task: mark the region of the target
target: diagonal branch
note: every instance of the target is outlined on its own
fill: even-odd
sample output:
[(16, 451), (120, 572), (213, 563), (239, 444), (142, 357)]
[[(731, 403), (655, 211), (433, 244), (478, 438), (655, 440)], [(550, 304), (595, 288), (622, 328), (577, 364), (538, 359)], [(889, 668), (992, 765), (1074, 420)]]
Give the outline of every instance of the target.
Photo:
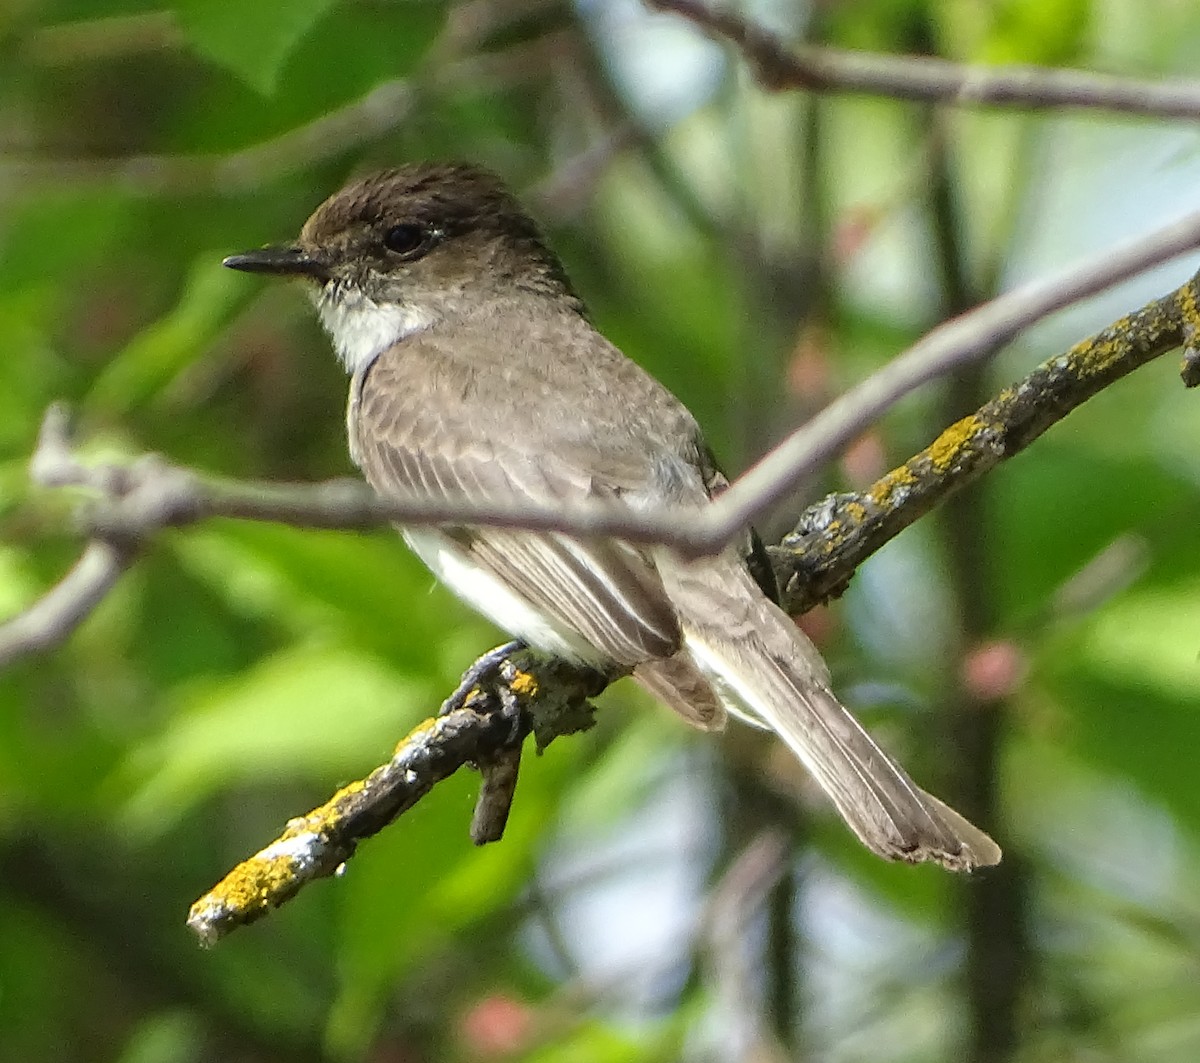
[[(700, 552), (721, 547), (790, 492), (794, 486), (843, 449), (905, 395), (955, 369), (986, 358), (1033, 323), (1168, 258), (1194, 248), (1200, 240), (1200, 211), (1142, 238), (1121, 245), (1095, 261), (1064, 273), (1053, 280), (1028, 283), (942, 324), (888, 364), (840, 396), (733, 483), (683, 540), (662, 540), (682, 550)], [(1183, 307), (1174, 331), (1146, 338), (1159, 354), (1185, 343), (1180, 321), (1197, 322), (1196, 306)], [(1120, 334), (1128, 322), (1123, 319), (1111, 327)]]
[[(30, 471), (43, 485), (84, 487), (92, 494), (78, 521), (95, 545), (68, 578), (22, 614), (0, 625), (0, 664), (63, 641), (112, 586), (138, 544), (165, 527), (185, 525), (216, 516), (283, 522), (300, 526), (354, 529), (397, 523), (474, 523), (620, 537), (633, 541), (664, 544), (690, 555), (719, 551), (748, 524), (908, 392), (957, 366), (985, 356), (1029, 323), (1200, 241), (1200, 213), (1110, 254), (1101, 267), (1084, 267), (1054, 281), (1025, 286), (938, 327), (905, 353), (841, 397), (785, 441), (703, 511), (641, 513), (605, 508), (554, 510), (517, 505), (484, 507), (413, 499), (382, 499), (361, 481), (345, 480), (305, 486), (249, 483), (208, 478), (148, 456), (124, 465), (86, 466), (71, 453), (63, 410), (49, 410)], [(1200, 326), (1196, 278), (1047, 363), (966, 420), (948, 429), (928, 448), (862, 494), (833, 496), (809, 510), (776, 554), (793, 612), (838, 593), (864, 558), (945, 497), (1018, 450), (1097, 391), (1155, 356), (1185, 345), (1184, 378), (1189, 385), (1200, 379), (1191, 339)]]
[[(1054, 312), (1200, 244), (1200, 210), (1153, 233), (1113, 249), (1096, 264), (1085, 264), (1049, 280), (1029, 283), (935, 328), (914, 346), (838, 398), (735, 481), (719, 498), (699, 512), (695, 508), (642, 513), (608, 506), (583, 506), (554, 509), (529, 505), (490, 505), (421, 499), (382, 499), (357, 480), (332, 481), (318, 486), (264, 485), (208, 478), (155, 459), (143, 459), (128, 466), (89, 469), (71, 461), (35, 465), (35, 476), (45, 484), (90, 486), (100, 493), (80, 518), (85, 528), (99, 538), (139, 540), (163, 527), (184, 525), (215, 516), (274, 521), (317, 527), (362, 528), (397, 522), (408, 524), (480, 524), (623, 538), (630, 541), (666, 545), (689, 557), (719, 552), (765, 511), (858, 436), (908, 393), (960, 366), (983, 359), (1032, 324)], [(1158, 354), (1184, 343), (1183, 328), (1195, 321), (1195, 306), (1181, 306), (1171, 320), (1131, 318), (1111, 326), (1111, 340), (1142, 343)], [(1134, 327), (1154, 330), (1139, 338), (1129, 334)]]
[(1090, 109), (1154, 117), (1194, 119), (1200, 117), (1200, 82), (1132, 79), (1075, 70), (1021, 65), (971, 66), (926, 56), (899, 56), (807, 46), (790, 47), (777, 36), (727, 10), (719, 10), (697, 0), (646, 0), (648, 8), (677, 14), (693, 22), (710, 37), (726, 40), (736, 46), (762, 86), (769, 90), (797, 89), (818, 92), (862, 93), (915, 101), (966, 106), (1007, 106), (1030, 109)]
[(0, 198), (10, 189), (47, 184), (89, 185), (101, 182), (117, 185), (130, 194), (153, 197), (168, 191), (233, 195), (258, 186), (277, 176), (286, 174), (375, 139), (401, 125), (410, 116), (415, 96), (412, 87), (404, 78), (382, 82), (361, 97), (275, 137), (224, 155), (209, 154), (147, 155), (118, 158), (23, 158), (10, 156), (0, 161)]
[[(589, 702), (611, 680), (509, 644), (484, 656), (470, 669), (437, 720), (421, 723), (398, 747), (391, 761), (362, 781), (341, 789), (326, 805), (290, 823), (279, 839), (240, 865), (193, 906), (188, 923), (206, 945), (293, 897), (307, 882), (334, 872), (354, 852), (357, 842), (379, 830), (466, 762), (482, 766), (485, 778), (471, 833), (478, 844), (499, 838), (513, 794), (522, 740), (532, 726), (541, 748), (556, 736), (588, 726)], [(1024, 379), (942, 433), (931, 445), (862, 493), (834, 495), (806, 512), (799, 527), (774, 551), (777, 568), (786, 578), (785, 604), (796, 613), (843, 589), (858, 564), (924, 512), (1024, 447), (1064, 415), (1109, 384), (1172, 348), (1185, 345), (1184, 376), (1187, 383), (1192, 339), (1200, 325), (1200, 278), (1199, 274), (1180, 288), (1039, 366)]]
[[(336, 871), (363, 839), (379, 831), (462, 765), (475, 764), (485, 781), (471, 832), (479, 844), (500, 837), (514, 793), (523, 739), (533, 730), (540, 746), (590, 724), (589, 700), (611, 680), (523, 649), (506, 646), (480, 659), (434, 720), (421, 724), (402, 742), (389, 762), (336, 794), (324, 806), (289, 824), (279, 839), (238, 867), (194, 906), (188, 924), (206, 944), (286, 901), (308, 882)], [(586, 515), (525, 510), (491, 511), (380, 500), (362, 484), (346, 481), (301, 488), (210, 480), (152, 457), (115, 465), (84, 465), (72, 452), (62, 409), (48, 411), (31, 469), (42, 484), (85, 489), (91, 497), (80, 516), (91, 542), (75, 570), (30, 609), (0, 627), (0, 662), (59, 642), (90, 612), (146, 540), (163, 528), (221, 515), (283, 521), (299, 525), (352, 528), (402, 521), (495, 522), (668, 543), (698, 552), (725, 540), (690, 536), (686, 526), (699, 524), (695, 513), (641, 517), (607, 511)], [(863, 493), (835, 495), (810, 510), (776, 552), (790, 607), (796, 612), (840, 591), (863, 559), (937, 503), (1023, 447), (1096, 392), (1159, 354), (1183, 346), (1185, 384), (1198, 382), (1193, 339), (1200, 327), (1200, 274), (1183, 286), (1052, 359), (939, 436), (930, 446)], [(900, 358), (830, 407), (711, 506), (719, 514), (727, 497), (742, 491), (741, 510), (724, 506), (734, 528), (742, 527), (738, 513), (755, 512), (838, 441), (850, 438), (899, 395), (955, 365), (981, 356), (1035, 317), (1092, 291), (1111, 271), (1082, 270), (1056, 285), (1031, 286), (942, 326)], [(1196, 235), (1178, 226), (1150, 249), (1159, 255)], [(1150, 254), (1144, 241), (1136, 253), (1127, 248), (1118, 266), (1123, 271)]]
[(108, 594), (135, 557), (133, 552), (105, 540), (91, 540), (76, 563), (58, 583), (26, 610), (0, 626), (0, 669), (27, 655), (61, 644), (83, 622)]
[(1020, 382), (1005, 389), (971, 415), (946, 428), (929, 446), (861, 492), (833, 494), (810, 508), (772, 554), (787, 608), (796, 615), (842, 592), (858, 565), (901, 531), (944, 500), (1028, 446), (1046, 430), (1099, 391), (1153, 359), (1182, 346), (1186, 348), (1182, 373), (1186, 386), (1196, 385), (1189, 375), (1195, 357), (1190, 344), (1200, 325), (1200, 277), (1199, 273), (1179, 288), (1038, 366)]
[(424, 797), (434, 786), (468, 763), (481, 769), (484, 778), (472, 825), (472, 838), (478, 844), (499, 840), (513, 795), (522, 744), (531, 732), (540, 752), (555, 738), (590, 728), (594, 712), (588, 699), (600, 693), (611, 678), (510, 643), (482, 656), (434, 718), (420, 722), (396, 748), (391, 758), (366, 778), (342, 787), (328, 802), (304, 816), (292, 819), (278, 839), (239, 865), (191, 907), (187, 922), (204, 946), (211, 945), (237, 927), (254, 921), (288, 900), (311, 881), (334, 874), (353, 855), (359, 842), (378, 832)]

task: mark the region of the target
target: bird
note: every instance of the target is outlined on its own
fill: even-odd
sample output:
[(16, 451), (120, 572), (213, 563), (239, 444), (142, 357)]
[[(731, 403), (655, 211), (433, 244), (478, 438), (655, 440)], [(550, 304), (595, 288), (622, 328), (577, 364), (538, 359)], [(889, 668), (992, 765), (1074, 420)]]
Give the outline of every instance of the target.
[[(641, 513), (704, 507), (728, 485), (692, 414), (667, 388), (598, 332), (543, 232), (498, 176), (467, 163), (411, 163), (356, 178), (317, 207), (294, 241), (228, 256), (227, 268), (301, 279), (350, 379), (347, 425), (350, 456), (379, 496), (480, 506), (525, 503), (541, 508), (606, 505)], [(911, 780), (838, 699), (819, 651), (773, 599), (753, 549), (737, 543), (712, 556), (689, 560), (668, 548), (616, 539), (464, 523), (400, 528), (409, 546), (442, 583), (498, 626), (539, 651), (636, 681), (696, 728), (719, 731), (731, 714), (775, 732), (805, 767), (863, 845), (883, 858), (965, 871), (999, 862), (1002, 851), (989, 836)]]

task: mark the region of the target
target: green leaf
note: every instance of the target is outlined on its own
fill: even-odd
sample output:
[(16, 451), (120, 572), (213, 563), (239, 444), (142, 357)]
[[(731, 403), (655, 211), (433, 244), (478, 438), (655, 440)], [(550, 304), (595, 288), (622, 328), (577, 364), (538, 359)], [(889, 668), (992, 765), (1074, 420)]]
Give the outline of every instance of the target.
[(455, 661), (440, 669), (439, 654), (430, 651), (445, 642), (448, 595), (430, 593), (435, 581), (399, 539), (390, 532), (369, 536), (266, 524), (229, 522), (193, 529), (173, 544), (181, 563), (242, 615), (277, 623), (296, 638), (334, 633), (399, 664), (407, 671), (453, 682), (474, 654), (487, 648), (488, 633), (483, 621), (477, 623), (465, 607), (448, 606), (462, 622), (469, 644)]
[(0, 619), (12, 616), (31, 603), (44, 589), (30, 571), (28, 554), (26, 550), (0, 543)]
[(270, 95), (275, 89), (284, 64), (295, 48), (321, 17), (333, 7), (335, 0), (256, 0), (252, 3), (237, 4), (216, 0), (177, 0), (175, 8), (187, 35), (200, 53), (225, 67), (264, 95)]
[(167, 314), (138, 334), (111, 362), (96, 380), (88, 401), (109, 412), (125, 412), (140, 406), (174, 379), (178, 373), (191, 364), (229, 322), (234, 310), (252, 297), (254, 291), (231, 271), (220, 268), (220, 254), (209, 251), (196, 259), (177, 305)]
[(988, 483), (988, 512), (992, 527), (989, 542), (997, 557), (995, 571), (1005, 574), (994, 587), (1005, 620), (1023, 622), (1043, 607), (1051, 594), (1116, 538), (1133, 530), (1154, 542), (1169, 534), (1182, 506), (1191, 509), (1177, 478), (1164, 474), (1158, 463), (1139, 457), (1133, 450), (1137, 436), (1121, 436), (1120, 444), (1133, 454), (1124, 461), (1078, 444), (1089, 418), (1071, 422), (1072, 439), (1052, 435), (1040, 440), (1030, 453), (996, 471)]
[(1160, 695), (1185, 701), (1194, 697), (1200, 685), (1200, 585), (1194, 580), (1179, 580), (1172, 587), (1152, 588), (1122, 596), (1097, 615), (1089, 626), (1081, 648), (1083, 663), (1095, 674), (1117, 683), (1154, 691)]
[(180, 1010), (155, 1013), (139, 1022), (118, 1063), (178, 1063), (197, 1058), (201, 1052), (202, 1031), (194, 1017), (186, 1011)]
[[(343, 4), (331, 10), (317, 31), (306, 36), (284, 62), (273, 97), (266, 100), (241, 78), (218, 71), (174, 102), (178, 109), (162, 149), (170, 151), (220, 153), (264, 142), (361, 100), (382, 83), (408, 76), (423, 60), (445, 24), (446, 9), (441, 0), (406, 0), (387, 4)], [(308, 172), (296, 189), (311, 198), (314, 175)], [(402, 104), (389, 117), (398, 124), (408, 112)], [(368, 121), (379, 121), (376, 113)]]
[(1059, 743), (1071, 748), (1089, 764), (1135, 783), (1142, 793), (1165, 804), (1192, 832), (1200, 833), (1200, 791), (1195, 784), (1194, 762), (1200, 743), (1200, 716), (1195, 695), (1200, 685), (1200, 587), (1195, 579), (1184, 579), (1168, 587), (1150, 587), (1112, 601), (1080, 629), (1043, 644), (1038, 668), (1071, 720)]
[(523, 1057), (526, 1063), (650, 1063), (654, 1061), (678, 1058), (681, 1035), (678, 1022), (670, 1018), (649, 1024), (635, 1033), (593, 1019), (582, 1022), (563, 1036)]
[(371, 769), (424, 711), (436, 705), (432, 691), (380, 665), (374, 658), (345, 648), (300, 647), (276, 655), (234, 680), (196, 685), (160, 736), (138, 749), (121, 770), (117, 785), (130, 792), (123, 811), (125, 826), (136, 832), (153, 832), (164, 828), (182, 813), (223, 786), (268, 783), (309, 775), (324, 781), (331, 788), (339, 779)]

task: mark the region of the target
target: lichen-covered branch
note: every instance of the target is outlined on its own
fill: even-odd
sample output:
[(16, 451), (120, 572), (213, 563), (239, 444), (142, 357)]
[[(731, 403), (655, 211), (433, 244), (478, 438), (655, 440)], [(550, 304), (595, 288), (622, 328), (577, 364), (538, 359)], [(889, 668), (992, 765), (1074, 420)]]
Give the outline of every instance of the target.
[[(689, 556), (718, 552), (802, 479), (842, 449), (904, 395), (960, 366), (980, 359), (1044, 316), (1196, 245), (1200, 238), (1200, 211), (1111, 251), (1102, 260), (1011, 292), (938, 326), (911, 348), (844, 394), (786, 439), (704, 510), (641, 512), (608, 506), (559, 509), (516, 504), (487, 506), (414, 498), (380, 498), (362, 482), (346, 480), (302, 487), (212, 479), (148, 456), (126, 464), (86, 466), (71, 452), (62, 410), (49, 411), (31, 468), (34, 480), (45, 485), (85, 487), (92, 493), (78, 520), (82, 530), (92, 539), (131, 548), (162, 529), (220, 516), (284, 522), (299, 526), (353, 529), (399, 522), (407, 524), (474, 523), (625, 538), (631, 541), (669, 545)], [(947, 484), (917, 493), (904, 479), (889, 481), (886, 497), (868, 499), (912, 514), (889, 517), (867, 544), (873, 549), (961, 483), (958, 457), (977, 459), (992, 424), (985, 416), (965, 436), (960, 425), (913, 462), (928, 460)], [(1200, 380), (1196, 355), (1190, 346), (1192, 321), (1183, 304), (1165, 307), (1179, 292), (1112, 326), (1113, 342), (1152, 355), (1185, 343), (1184, 383)], [(1070, 409), (1051, 391), (1045, 409), (1038, 407), (1036, 387), (1018, 389), (1019, 407), (1034, 414), (1023, 429), (1026, 442)], [(839, 580), (832, 564), (807, 599), (789, 572), (793, 609), (834, 594), (865, 554), (850, 554)], [(1141, 362), (1103, 364), (1078, 364), (1094, 391), (1073, 391), (1076, 403)], [(799, 533), (804, 540), (834, 520), (836, 497), (807, 514)], [(873, 523), (882, 517), (876, 505), (844, 513), (853, 523)], [(25, 653), (54, 644), (54, 638), (23, 642), (17, 633), (13, 645)], [(28, 620), (24, 614), (0, 626), (0, 645)], [(56, 633), (62, 639), (89, 611), (81, 608)], [(1010, 453), (1020, 433), (1014, 427), (1005, 440)], [(840, 523), (826, 538), (836, 541), (846, 528)], [(794, 556), (800, 543), (794, 539), (784, 547)], [(833, 553), (833, 546), (817, 544), (816, 553)], [(990, 466), (971, 461), (974, 475)]]
[(772, 553), (787, 609), (797, 614), (841, 592), (860, 563), (951, 494), (969, 484), (1026, 446), (1090, 397), (1147, 362), (1179, 347), (1186, 348), (1181, 376), (1187, 386), (1194, 386), (1192, 342), (1200, 327), (1200, 278), (1199, 274), (1171, 294), (1153, 302), (1038, 366), (1017, 384), (1008, 387), (974, 413), (945, 429), (929, 446), (861, 492), (834, 494), (806, 510), (797, 526)]
[(191, 907), (187, 923), (204, 945), (211, 945), (237, 927), (254, 921), (293, 897), (304, 885), (337, 872), (363, 840), (377, 833), (462, 766), (478, 766), (484, 778), (472, 825), (472, 838), (479, 844), (500, 839), (513, 797), (522, 743), (531, 732), (540, 751), (555, 738), (591, 727), (593, 711), (588, 699), (599, 693), (611, 678), (548, 657), (511, 642), (478, 659), (436, 717), (421, 722), (399, 743), (390, 759), (363, 779), (344, 786), (320, 807), (290, 821), (276, 840), (239, 865)]
[[(478, 765), (485, 777), (471, 830), (477, 844), (500, 838), (515, 789), (522, 741), (532, 728), (541, 748), (555, 736), (582, 729), (591, 721), (588, 701), (613, 679), (532, 653), (518, 644), (505, 645), (478, 659), (435, 719), (422, 723), (399, 745), (391, 760), (365, 779), (342, 789), (327, 804), (292, 822), (275, 842), (236, 868), (192, 908), (188, 923), (206, 945), (286, 901), (309, 881), (331, 874), (352, 855), (359, 841), (377, 832), (465, 763)], [(778, 569), (786, 578), (785, 604), (795, 613), (842, 591), (859, 563), (940, 501), (1018, 451), (1092, 395), (1149, 360), (1181, 346), (1188, 349), (1200, 326), (1200, 275), (1170, 295), (1152, 303), (1044, 363), (968, 417), (949, 427), (931, 445), (863, 492), (833, 495), (807, 512), (799, 527), (773, 553)], [(1189, 383), (1190, 353), (1184, 356), (1184, 379)]]
[[(208, 944), (286, 901), (308, 882), (334, 872), (365, 838), (377, 832), (464, 764), (475, 764), (485, 777), (471, 835), (479, 844), (501, 836), (515, 790), (522, 742), (532, 730), (540, 745), (590, 723), (590, 699), (613, 678), (580, 670), (520, 647), (507, 646), (480, 659), (437, 716), (412, 731), (387, 763), (312, 812), (291, 822), (277, 841), (243, 863), (194, 906), (188, 924)], [(33, 475), (41, 484), (84, 489), (88, 496), (79, 521), (93, 543), (76, 569), (29, 610), (0, 626), (0, 659), (10, 660), (63, 639), (100, 599), (139, 550), (163, 528), (221, 515), (283, 521), (302, 526), (354, 528), (405, 520), (498, 520), (517, 526), (614, 535), (671, 543), (688, 541), (689, 527), (680, 518), (607, 512), (585, 515), (520, 511), (491, 513), (456, 508), (450, 511), (376, 498), (364, 485), (348, 481), (302, 488), (215, 481), (153, 458), (99, 466), (82, 463), (71, 448), (62, 409), (49, 411), (33, 462)], [(840, 592), (863, 560), (936, 504), (1024, 447), (1090, 396), (1154, 357), (1182, 346), (1184, 383), (1200, 382), (1193, 342), (1200, 327), (1200, 281), (1195, 279), (1039, 366), (1021, 381), (942, 433), (931, 445), (862, 493), (834, 495), (812, 508), (774, 554), (788, 608), (795, 613)], [(942, 326), (904, 356), (910, 360), (874, 386), (860, 388), (862, 408), (830, 414), (821, 445), (930, 374), (936, 366), (953, 366), (1011, 335), (1017, 322), (1095, 289), (1094, 272), (1069, 290), (1048, 287), (989, 305)], [(802, 467), (785, 443), (776, 467), (761, 481), (769, 495), (784, 471)], [(751, 492), (757, 482), (752, 474), (737, 482)]]

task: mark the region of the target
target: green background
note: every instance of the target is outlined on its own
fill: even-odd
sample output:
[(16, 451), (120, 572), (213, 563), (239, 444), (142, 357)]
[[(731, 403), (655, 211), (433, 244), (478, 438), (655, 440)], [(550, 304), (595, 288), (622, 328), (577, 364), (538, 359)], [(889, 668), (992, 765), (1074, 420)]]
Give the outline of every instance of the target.
[[(288, 907), (204, 953), (182, 925), (190, 901), (337, 786), (369, 771), (499, 635), (438, 587), (391, 533), (353, 534), (217, 521), (163, 534), (71, 640), (0, 675), (0, 1057), (21, 1061), (424, 1060), (1194, 1060), (1200, 1052), (1200, 783), (1199, 411), (1167, 358), (1104, 393), (956, 505), (907, 532), (866, 566), (845, 598), (808, 621), (846, 698), (923, 783), (984, 819), (1007, 849), (1004, 870), (966, 880), (876, 861), (861, 851), (786, 755), (756, 734), (696, 735), (623, 686), (605, 696), (598, 728), (527, 759), (507, 838), (480, 851), (466, 837), (476, 780), (456, 777)], [(158, 451), (185, 466), (235, 476), (305, 482), (351, 472), (343, 436), (344, 379), (300, 291), (220, 269), (222, 255), (293, 235), (316, 204), (352, 174), (405, 160), (468, 158), (499, 170), (543, 221), (600, 327), (688, 402), (733, 471), (946, 315), (1107, 248), (1195, 205), (1200, 155), (1194, 124), (1053, 111), (945, 111), (872, 97), (761, 92), (745, 65), (672, 17), (647, 20), (636, 4), (425, 0), (186, 0), (169, 7), (129, 0), (0, 0), (0, 616), (17, 612), (53, 583), (77, 555), (68, 495), (30, 487), (26, 466), (44, 408), (57, 398), (72, 404), (90, 458)], [(746, 4), (747, 14), (791, 39), (976, 62), (1060, 64), (1152, 79), (1188, 75), (1200, 36), (1200, 9), (1167, 0), (865, 0), (856, 3)], [(874, 476), (1036, 362), (1187, 278), (1178, 262), (1041, 326), (985, 368), (911, 398), (767, 524), (777, 537), (807, 498)], [(732, 862), (770, 828), (787, 840), (782, 883), (762, 902)], [(998, 659), (1020, 675), (992, 690), (978, 675)]]

